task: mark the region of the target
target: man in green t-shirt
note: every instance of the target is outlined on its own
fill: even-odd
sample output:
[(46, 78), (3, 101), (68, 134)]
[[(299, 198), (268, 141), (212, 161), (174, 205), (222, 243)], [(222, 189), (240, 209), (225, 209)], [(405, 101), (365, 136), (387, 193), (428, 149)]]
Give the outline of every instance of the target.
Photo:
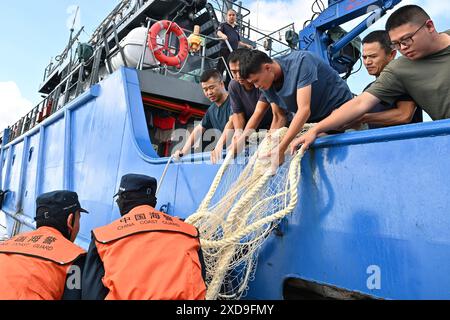
[(357, 119), (369, 111), (376, 105), (382, 101), (386, 103), (393, 103), (401, 96), (408, 95), (425, 111), (430, 115), (433, 120), (437, 120), (450, 118), (450, 30), (445, 33), (438, 33), (431, 18), (421, 7), (414, 5), (409, 5), (401, 8), (393, 13), (386, 23), (386, 30), (389, 34), (392, 48), (400, 51), (403, 57), (393, 61), (385, 68), (377, 80), (362, 94), (342, 106), (302, 136), (294, 140), (291, 146), (291, 151), (295, 152), (297, 146), (303, 144), (302, 149), (306, 150), (315, 140), (319, 134), (341, 127)]

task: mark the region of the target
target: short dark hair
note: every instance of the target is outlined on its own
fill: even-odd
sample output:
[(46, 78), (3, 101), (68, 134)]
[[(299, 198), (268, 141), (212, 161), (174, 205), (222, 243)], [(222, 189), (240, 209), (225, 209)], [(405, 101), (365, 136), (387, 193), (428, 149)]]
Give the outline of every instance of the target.
[(362, 40), (363, 45), (364, 44), (378, 42), (383, 50), (387, 53), (385, 54), (390, 54), (392, 51), (390, 38), (388, 32), (383, 30), (378, 30), (370, 33)]
[(420, 6), (414, 5), (407, 5), (400, 8), (393, 13), (389, 18), (386, 23), (385, 29), (389, 32), (391, 30), (401, 26), (408, 23), (413, 23), (419, 25), (423, 24), (427, 20), (431, 18)]
[[(65, 215), (53, 216), (46, 219), (37, 219), (36, 222), (36, 228), (46, 227), (50, 227), (55, 229), (59, 231), (66, 239), (70, 238), (69, 230), (67, 226), (67, 220), (70, 214)], [(74, 215), (72, 223), (73, 224), (76, 218), (76, 212), (73, 212)], [(41, 208), (44, 209), (46, 208)]]
[(243, 79), (247, 79), (251, 74), (258, 73), (261, 69), (262, 65), (266, 63), (273, 63), (273, 60), (265, 53), (261, 51), (257, 50), (252, 50), (240, 59), (240, 74)]
[(251, 49), (245, 48), (239, 48), (230, 53), (230, 54), (228, 58), (228, 63), (232, 63), (239, 62), (247, 55), (251, 52)]
[(215, 69), (212, 69), (204, 71), (200, 78), (200, 82), (203, 83), (208, 81), (212, 78), (213, 78), (219, 81), (223, 81), (223, 78), (219, 71)]
[(152, 193), (150, 194), (143, 192), (139, 192), (132, 191), (126, 192), (120, 194), (116, 200), (120, 213), (123, 216), (127, 214), (134, 208), (143, 205), (148, 205), (154, 208), (156, 207), (157, 201), (156, 195)]

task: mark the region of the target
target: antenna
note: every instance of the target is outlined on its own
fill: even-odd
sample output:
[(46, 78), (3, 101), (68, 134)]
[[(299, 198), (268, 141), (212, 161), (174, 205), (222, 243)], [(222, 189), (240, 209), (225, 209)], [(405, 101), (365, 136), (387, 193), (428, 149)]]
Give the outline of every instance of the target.
[(256, 25), (259, 30), (259, 13), (260, 15), (259, 7), (260, 9), (259, 4), (260, 6), (259, 0), (257, 0), (256, 3), (256, 21), (257, 19)]
[(79, 5), (78, 7), (77, 5), (76, 10), (72, 24), (71, 31), (72, 33), (74, 30), (74, 28), (76, 21), (79, 11)]
[(72, 24), (70, 31), (69, 45), (70, 47), (70, 56), (69, 65), (70, 63), (69, 69), (71, 68), (73, 56), (73, 44), (72, 42), (73, 38), (73, 34), (76, 21), (79, 11), (79, 6), (77, 6), (76, 10)]

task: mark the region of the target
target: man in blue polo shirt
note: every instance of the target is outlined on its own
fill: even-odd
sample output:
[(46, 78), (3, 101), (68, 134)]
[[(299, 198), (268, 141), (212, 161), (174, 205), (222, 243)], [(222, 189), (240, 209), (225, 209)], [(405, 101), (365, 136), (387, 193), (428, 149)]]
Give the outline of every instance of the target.
[(286, 117), (285, 110), (295, 113), (287, 133), (278, 146), (265, 156), (274, 159), (273, 166), (277, 167), (284, 162), (284, 155), (289, 145), (307, 122), (312, 123), (320, 121), (332, 113), (337, 108), (352, 99), (352, 94), (347, 84), (340, 77), (338, 73), (318, 57), (307, 51), (295, 51), (285, 56), (273, 60), (264, 53), (257, 50), (253, 50), (240, 61), (240, 76), (252, 83), (258, 88), (262, 89), (267, 99), (271, 103), (274, 117)]
[(239, 143), (243, 145), (245, 141), (246, 137), (250, 136), (255, 130), (265, 130), (270, 129), (272, 122), (272, 112), (269, 104), (263, 93), (252, 84), (240, 77), (239, 72), (239, 61), (241, 57), (249, 52), (249, 49), (239, 48), (230, 54), (228, 62), (231, 73), (234, 79), (230, 82), (228, 91), (232, 113), (233, 131), (227, 132), (223, 132), (223, 134), (211, 155), (211, 162), (216, 163), (221, 159), (224, 145), (230, 141), (231, 136), (233, 136), (232, 143), (234, 148), (238, 147), (233, 145)]

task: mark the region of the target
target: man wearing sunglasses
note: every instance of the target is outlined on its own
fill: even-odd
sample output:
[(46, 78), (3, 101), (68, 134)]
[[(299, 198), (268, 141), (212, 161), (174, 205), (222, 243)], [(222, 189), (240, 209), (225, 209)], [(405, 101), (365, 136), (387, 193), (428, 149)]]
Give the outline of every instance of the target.
[(291, 152), (295, 151), (298, 145), (303, 144), (303, 149), (307, 149), (315, 140), (319, 134), (344, 126), (360, 117), (382, 101), (386, 103), (394, 103), (400, 96), (409, 95), (422, 109), (428, 113), (433, 120), (437, 120), (450, 118), (450, 29), (444, 33), (438, 33), (431, 18), (421, 7), (414, 5), (407, 5), (394, 12), (386, 23), (386, 30), (389, 34), (391, 42), (391, 48), (399, 50), (403, 57), (393, 61), (386, 67), (372, 86), (359, 96), (344, 105), (318, 124), (306, 134), (295, 140), (291, 147)]

